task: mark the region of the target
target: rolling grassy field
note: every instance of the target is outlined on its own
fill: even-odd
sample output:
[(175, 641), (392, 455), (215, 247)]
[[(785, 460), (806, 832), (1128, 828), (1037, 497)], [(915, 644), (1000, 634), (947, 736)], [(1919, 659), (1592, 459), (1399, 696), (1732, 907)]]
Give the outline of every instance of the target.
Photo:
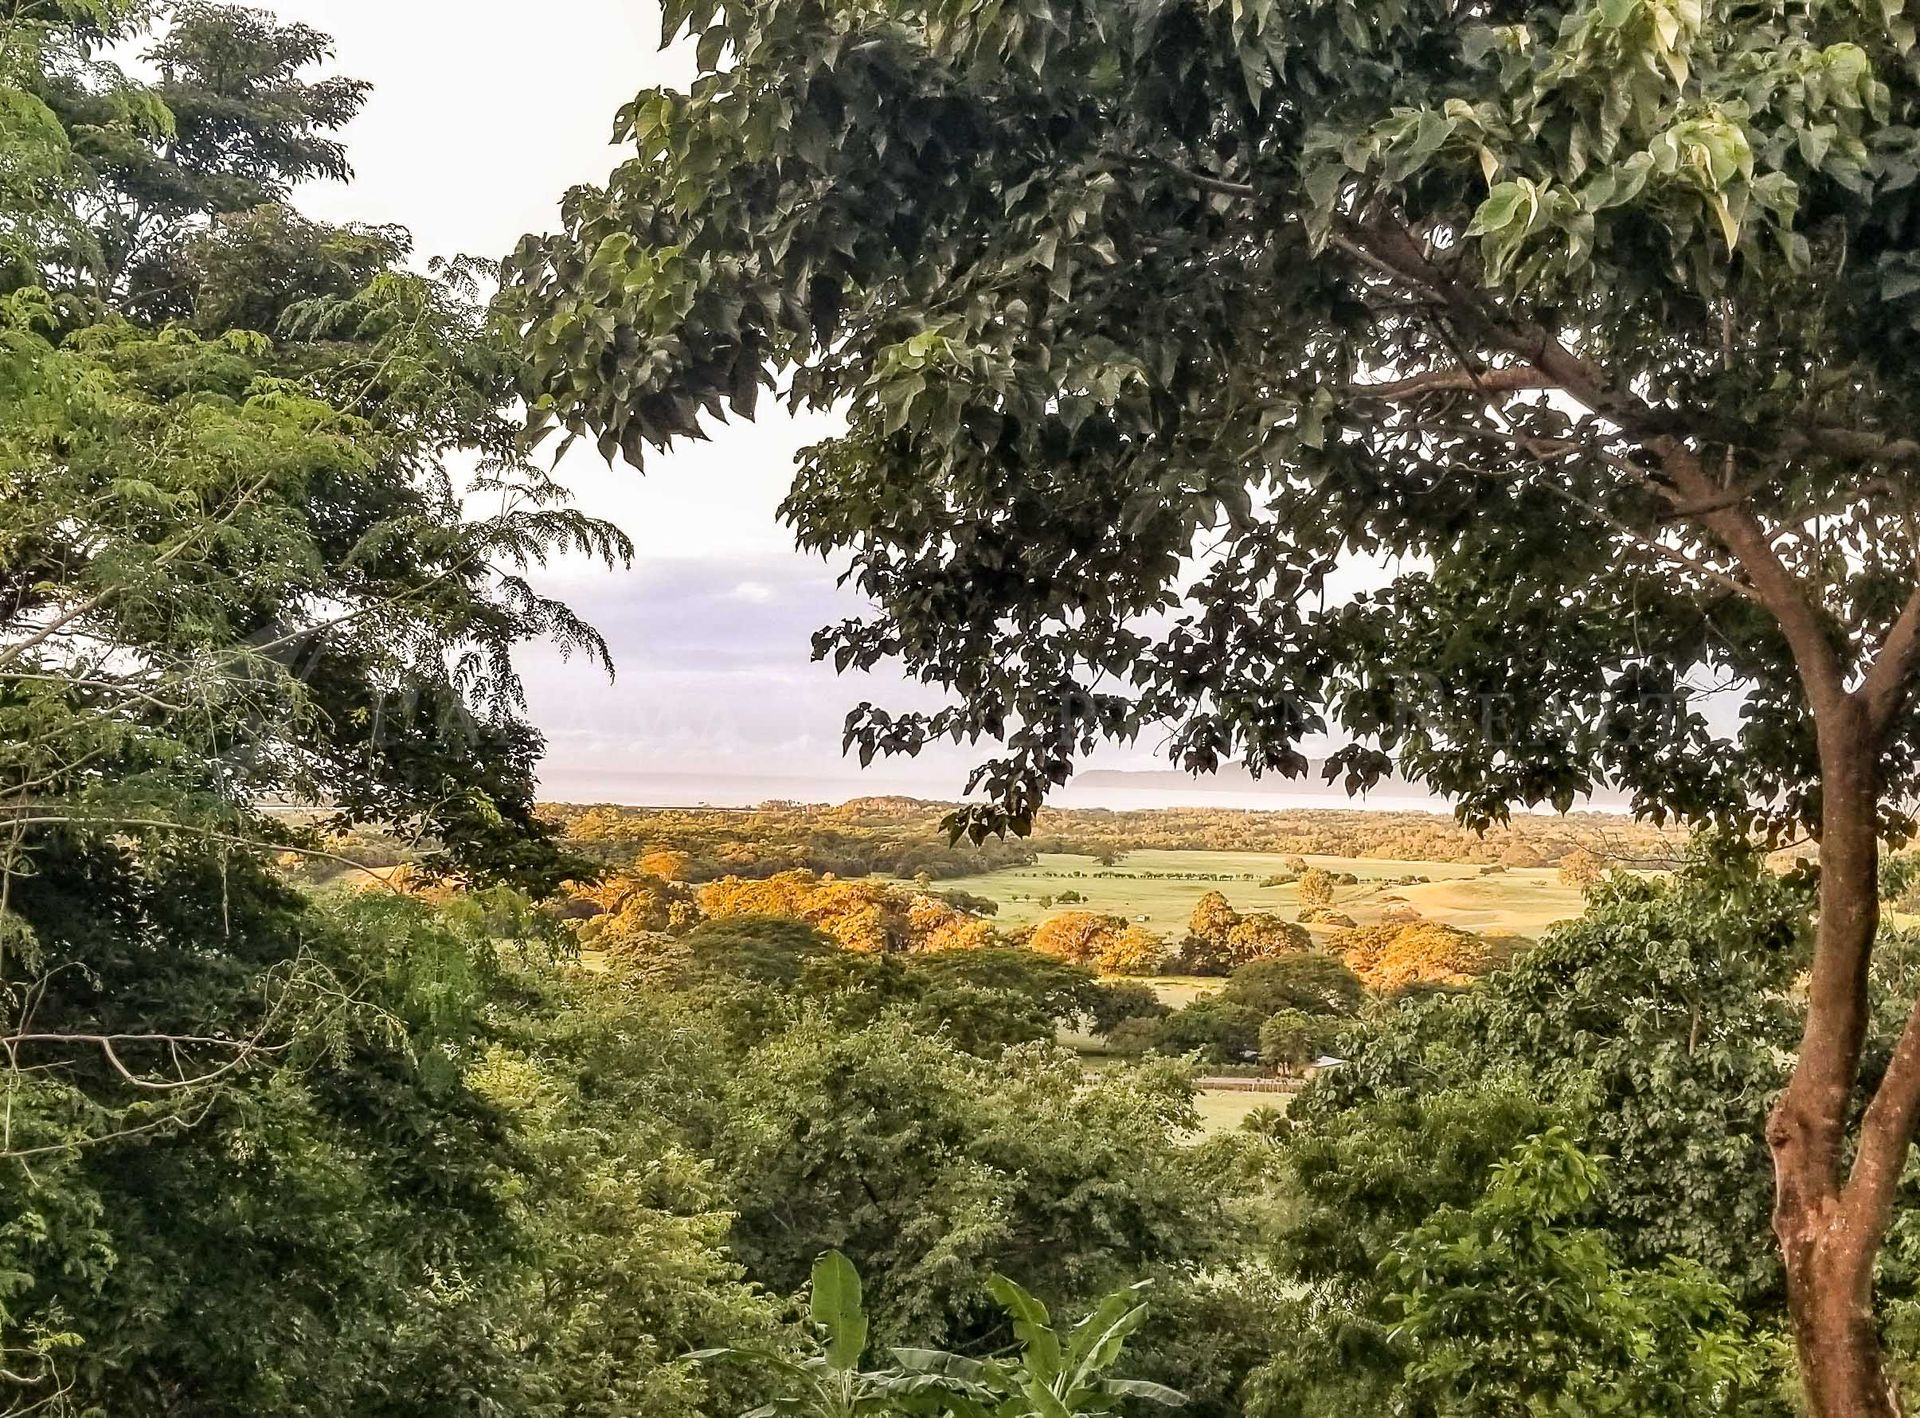
[[(1238, 911), (1273, 911), (1291, 920), (1300, 910), (1296, 885), (1264, 886), (1259, 883), (1285, 871), (1286, 857), (1273, 854), (1143, 850), (1128, 853), (1115, 867), (1104, 867), (1084, 856), (1044, 855), (1035, 865), (939, 882), (941, 888), (958, 888), (999, 902), (998, 922), (1015, 926), (1035, 923), (1064, 910), (1087, 910), (1124, 916), (1178, 941), (1194, 905), (1205, 892), (1218, 889)], [(1477, 932), (1538, 937), (1551, 923), (1578, 915), (1583, 906), (1579, 889), (1561, 884), (1556, 868), (1515, 868), (1483, 876), (1474, 864), (1307, 855), (1308, 864), (1357, 875), (1361, 882), (1337, 889), (1334, 907), (1363, 925), (1377, 922), (1386, 908), (1400, 900), (1431, 919)], [(1060, 892), (1080, 892), (1085, 902), (1057, 903)], [(1423, 883), (1389, 886), (1391, 880), (1411, 876), (1430, 878)], [(1318, 937), (1331, 935), (1331, 928), (1311, 927)], [(1042, 905), (1042, 897), (1055, 897), (1056, 905)]]

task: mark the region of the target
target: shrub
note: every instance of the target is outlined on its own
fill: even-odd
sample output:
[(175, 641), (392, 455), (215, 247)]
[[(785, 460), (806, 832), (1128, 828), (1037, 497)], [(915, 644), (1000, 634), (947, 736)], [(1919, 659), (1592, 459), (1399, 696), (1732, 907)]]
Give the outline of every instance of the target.
[(1353, 917), (1344, 912), (1322, 907), (1302, 911), (1297, 918), (1301, 924), (1320, 924), (1338, 927), (1351, 928), (1357, 924)]
[(1314, 867), (1306, 870), (1300, 877), (1298, 885), (1298, 899), (1303, 907), (1330, 906), (1334, 899), (1335, 879), (1332, 873), (1322, 868)]

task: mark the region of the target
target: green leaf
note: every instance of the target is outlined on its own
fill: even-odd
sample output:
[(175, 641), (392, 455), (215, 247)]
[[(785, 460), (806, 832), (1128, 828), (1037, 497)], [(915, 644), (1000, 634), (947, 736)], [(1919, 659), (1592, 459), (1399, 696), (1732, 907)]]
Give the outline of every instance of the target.
[(971, 1381), (980, 1381), (994, 1371), (986, 1362), (945, 1351), (908, 1347), (896, 1347), (889, 1351), (902, 1368), (913, 1372), (939, 1375)]
[(1058, 1337), (1050, 1326), (1050, 1316), (1044, 1305), (1027, 1291), (1005, 1276), (996, 1273), (988, 1279), (988, 1290), (1009, 1314), (1015, 1334), (1022, 1344), (1027, 1368), (1045, 1382), (1049, 1382), (1063, 1370), (1063, 1357)]
[(1187, 1395), (1164, 1385), (1141, 1379), (1114, 1379), (1105, 1381), (1104, 1388), (1122, 1396), (1140, 1399), (1166, 1407), (1185, 1407), (1190, 1400)]
[(1147, 1317), (1148, 1307), (1143, 1303), (1136, 1303), (1139, 1286), (1107, 1297), (1094, 1314), (1075, 1332), (1067, 1361), (1077, 1367), (1076, 1377), (1081, 1380), (1110, 1368), (1118, 1359), (1129, 1336), (1137, 1330)]
[(1036, 1418), (1072, 1418), (1072, 1412), (1048, 1386), (1037, 1378), (1029, 1378), (1020, 1388)]
[(826, 1358), (835, 1371), (848, 1372), (855, 1368), (866, 1348), (868, 1333), (868, 1321), (863, 1311), (861, 1284), (857, 1271), (844, 1254), (833, 1250), (820, 1257), (813, 1267), (809, 1311), (812, 1321), (827, 1333)]
[(1512, 224), (1524, 204), (1531, 200), (1531, 186), (1518, 180), (1509, 180), (1495, 185), (1487, 196), (1479, 205), (1465, 234), (1469, 237), (1482, 236), (1503, 231)]

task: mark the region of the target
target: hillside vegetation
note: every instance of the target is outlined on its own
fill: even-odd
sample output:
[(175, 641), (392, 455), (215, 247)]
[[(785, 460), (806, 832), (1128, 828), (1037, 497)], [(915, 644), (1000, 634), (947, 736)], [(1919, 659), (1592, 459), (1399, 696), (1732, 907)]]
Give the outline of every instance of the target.
[(542, 811), (579, 850), (610, 865), (628, 866), (649, 850), (686, 852), (690, 879), (703, 880), (722, 875), (762, 876), (797, 867), (846, 876), (872, 872), (910, 878), (922, 871), (941, 879), (1032, 863), (1041, 854), (1074, 854), (1107, 861), (1135, 851), (1197, 851), (1297, 855), (1539, 867), (1553, 865), (1578, 848), (1618, 865), (1671, 865), (1683, 848), (1686, 835), (1611, 814), (1517, 815), (1508, 823), (1475, 833), (1445, 814), (1309, 809), (1255, 812), (1208, 808), (1177, 808), (1124, 811), (1048, 808), (1028, 836), (951, 844), (942, 824), (954, 805), (896, 797), (860, 798), (837, 806), (772, 803), (748, 810), (630, 808), (610, 805), (545, 804)]

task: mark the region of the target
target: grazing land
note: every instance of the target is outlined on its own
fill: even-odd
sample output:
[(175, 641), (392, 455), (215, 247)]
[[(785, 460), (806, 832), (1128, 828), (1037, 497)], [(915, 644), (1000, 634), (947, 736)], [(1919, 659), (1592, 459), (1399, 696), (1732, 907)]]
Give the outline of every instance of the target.
[(1204, 1137), (1237, 1130), (1251, 1113), (1263, 1107), (1284, 1110), (1290, 1095), (1279, 1093), (1216, 1089), (1202, 1089), (1195, 1096), (1195, 1107), (1200, 1117), (1200, 1132)]
[[(1291, 918), (1301, 910), (1296, 883), (1263, 884), (1289, 873), (1284, 854), (1149, 849), (1128, 852), (1111, 868), (1079, 855), (1042, 853), (1035, 863), (952, 879), (942, 884), (996, 901), (1000, 909), (995, 921), (1008, 926), (1032, 925), (1065, 908), (1121, 915), (1178, 940), (1196, 903), (1207, 891), (1220, 891), (1237, 911), (1271, 911)], [(1307, 864), (1355, 876), (1359, 883), (1337, 889), (1333, 908), (1362, 925), (1377, 923), (1389, 908), (1404, 904), (1430, 919), (1485, 935), (1538, 937), (1550, 924), (1579, 915), (1583, 897), (1551, 867), (1502, 868), (1488, 874), (1477, 864), (1305, 854)], [(1317, 938), (1330, 936), (1337, 927), (1309, 925)]]

